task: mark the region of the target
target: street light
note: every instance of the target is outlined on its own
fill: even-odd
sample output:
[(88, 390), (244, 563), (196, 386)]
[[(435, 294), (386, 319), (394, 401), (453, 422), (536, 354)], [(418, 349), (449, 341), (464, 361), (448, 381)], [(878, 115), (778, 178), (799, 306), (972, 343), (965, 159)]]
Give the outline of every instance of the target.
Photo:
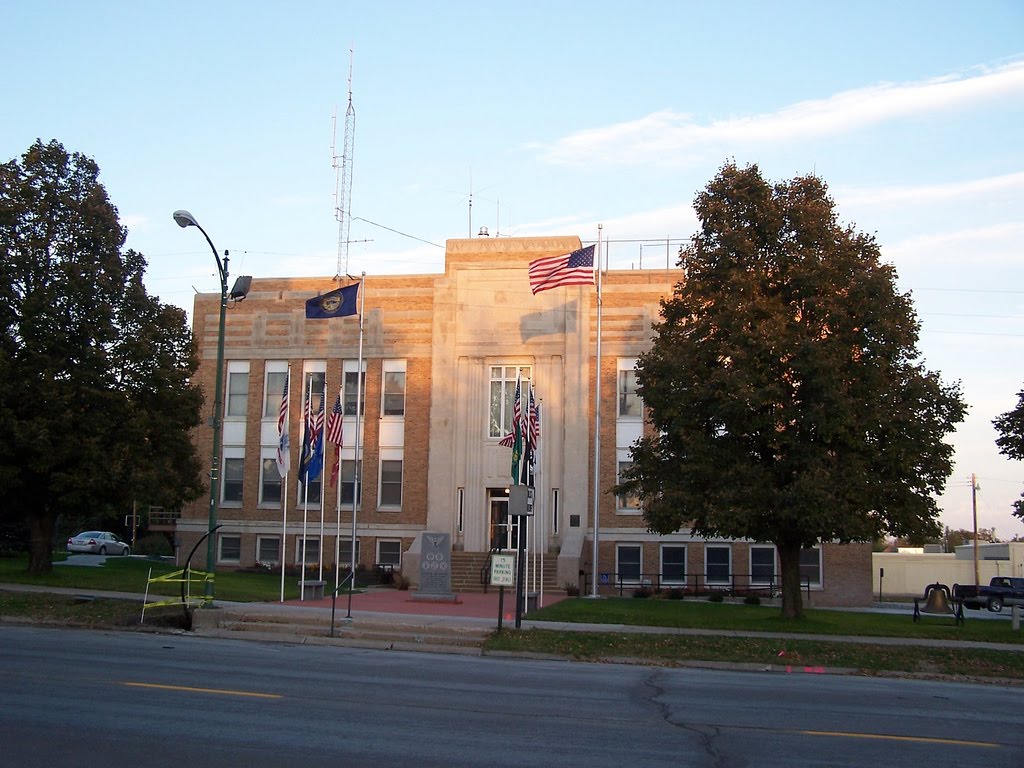
[[(173, 213), (174, 221), (182, 228), (193, 226), (197, 227), (207, 240), (215, 258), (220, 279), (221, 292), (216, 369), (216, 377), (213, 422), (213, 443), (210, 476), (209, 525), (207, 548), (207, 569), (210, 574), (215, 573), (215, 549), (213, 532), (217, 526), (218, 477), (220, 465), (224, 346), (226, 312), (228, 296), (227, 282), (228, 274), (228, 255), (226, 250), (222, 260), (209, 236), (192, 215), (187, 210), (178, 210)], [(206, 579), (204, 595), (209, 602), (213, 599), (214, 587), (212, 579)]]

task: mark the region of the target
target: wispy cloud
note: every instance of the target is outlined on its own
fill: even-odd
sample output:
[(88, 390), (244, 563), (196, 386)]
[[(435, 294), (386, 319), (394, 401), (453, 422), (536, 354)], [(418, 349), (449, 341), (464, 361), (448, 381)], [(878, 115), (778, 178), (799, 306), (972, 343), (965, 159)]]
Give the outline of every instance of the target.
[(837, 188), (832, 190), (834, 197), (844, 205), (864, 207), (871, 206), (889, 207), (895, 204), (915, 203), (924, 204), (986, 196), (994, 193), (1003, 194), (1017, 192), (1024, 192), (1024, 171), (992, 177), (940, 184), (896, 186), (869, 188), (862, 187), (847, 189)]
[(909, 116), (962, 108), (982, 102), (1024, 95), (1024, 61), (1016, 61), (1003, 66), (908, 83), (888, 83), (842, 92), (825, 99), (798, 102), (772, 113), (735, 117), (702, 124), (692, 116), (667, 109), (655, 112), (632, 121), (574, 132), (550, 144), (535, 144), (530, 147), (539, 151), (542, 160), (557, 165), (584, 165), (598, 162), (608, 165), (686, 165), (704, 157), (710, 151), (717, 156), (723, 151), (751, 143), (792, 143), (820, 137), (845, 134), (869, 126)]
[(975, 267), (981, 264), (998, 265), (1016, 265), (1020, 263), (1022, 247), (1024, 243), (1024, 223), (1010, 222), (990, 226), (916, 236), (883, 248), (883, 256), (888, 261), (907, 262), (914, 261), (932, 264), (951, 263)]

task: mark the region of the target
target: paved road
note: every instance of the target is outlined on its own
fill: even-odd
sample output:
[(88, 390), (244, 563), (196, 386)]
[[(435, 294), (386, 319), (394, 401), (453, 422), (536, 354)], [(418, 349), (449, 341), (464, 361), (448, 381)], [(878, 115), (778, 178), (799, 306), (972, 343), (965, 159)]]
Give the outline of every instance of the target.
[(898, 765), (1020, 767), (1024, 762), (1024, 726), (1017, 688), (813, 675), (763, 674), (436, 655), (258, 643), (193, 637), (0, 626), (0, 763), (21, 766), (268, 766), (272, 765), (391, 766), (659, 766), (889, 766)]

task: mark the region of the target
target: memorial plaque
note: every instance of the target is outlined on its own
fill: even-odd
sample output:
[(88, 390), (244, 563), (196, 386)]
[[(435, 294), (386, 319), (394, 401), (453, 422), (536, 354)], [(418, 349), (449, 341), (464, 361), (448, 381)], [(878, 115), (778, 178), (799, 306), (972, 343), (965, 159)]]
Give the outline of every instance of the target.
[(419, 596), (426, 597), (431, 596), (441, 599), (453, 599), (451, 587), (451, 545), (450, 534), (446, 533), (424, 532), (421, 538), (421, 553), (418, 592)]

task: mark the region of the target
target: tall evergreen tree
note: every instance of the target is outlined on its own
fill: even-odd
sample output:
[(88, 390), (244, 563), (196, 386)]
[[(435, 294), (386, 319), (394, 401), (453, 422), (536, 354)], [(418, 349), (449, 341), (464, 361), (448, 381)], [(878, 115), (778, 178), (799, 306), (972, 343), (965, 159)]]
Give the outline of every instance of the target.
[(199, 466), (188, 432), (197, 425), (203, 396), (190, 379), (198, 363), (184, 313), (146, 294), (142, 279), (147, 262), (139, 253), (122, 249), (127, 235), (99, 179), (98, 165), (80, 153), (68, 153), (59, 142), (35, 142), (20, 159), (0, 165), (0, 425), (6, 438), (0, 442), (0, 517), (24, 521), (30, 534), (30, 573), (50, 570), (57, 515), (125, 514), (134, 501), (175, 507), (201, 493)]
[(952, 470), (952, 448), (943, 439), (965, 415), (958, 385), (947, 385), (921, 364), (916, 347), (919, 327), (909, 296), (897, 292), (894, 268), (882, 262), (875, 238), (839, 224), (824, 182), (811, 175), (771, 186), (755, 166), (740, 168), (728, 163), (697, 197), (694, 205), (702, 228), (680, 255), (684, 278), (663, 305), (652, 348), (638, 359), (636, 379), (653, 427), (632, 449), (632, 466), (615, 492), (639, 495), (649, 529), (664, 534), (687, 528), (699, 536), (740, 538), (774, 543), (779, 554), (784, 617), (801, 617), (800, 550), (829, 542), (871, 541), (886, 532), (898, 536), (938, 533), (936, 495)]

